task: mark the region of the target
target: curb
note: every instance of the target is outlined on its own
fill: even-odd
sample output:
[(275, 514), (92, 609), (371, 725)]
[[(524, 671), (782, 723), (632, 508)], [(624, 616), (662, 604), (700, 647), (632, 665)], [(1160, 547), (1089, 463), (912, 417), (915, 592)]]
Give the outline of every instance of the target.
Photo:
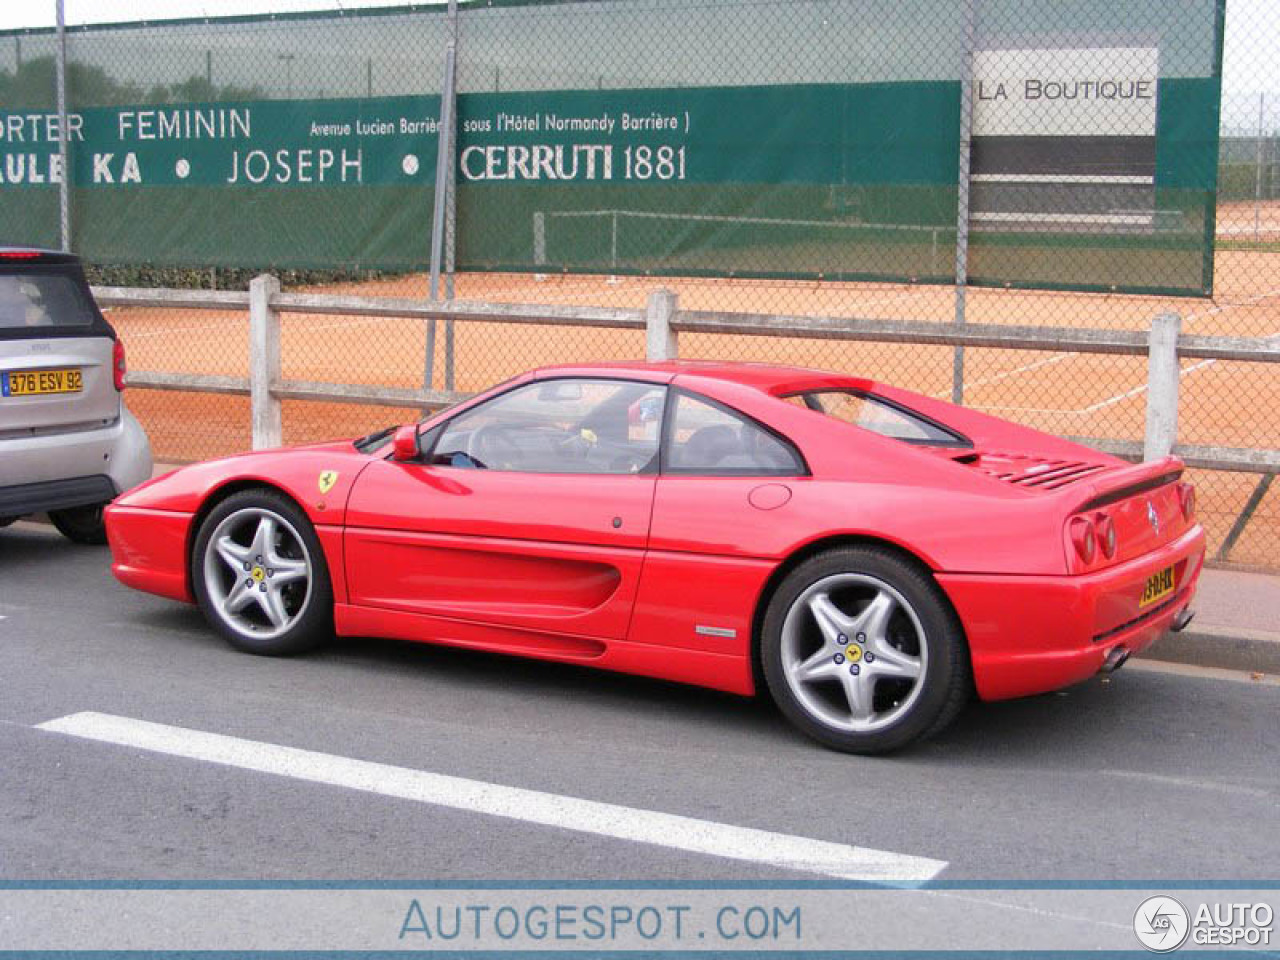
[(1271, 632), (1209, 627), (1196, 628), (1192, 626), (1182, 633), (1167, 633), (1135, 658), (1215, 668), (1280, 675), (1280, 634)]

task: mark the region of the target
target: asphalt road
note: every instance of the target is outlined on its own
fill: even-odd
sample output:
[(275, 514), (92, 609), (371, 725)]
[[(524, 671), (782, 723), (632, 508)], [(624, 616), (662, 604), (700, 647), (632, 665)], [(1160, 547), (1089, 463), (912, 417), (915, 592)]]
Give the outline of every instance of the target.
[(856, 758), (824, 751), (792, 732), (771, 705), (674, 685), (469, 652), (378, 641), (344, 640), (306, 659), (270, 660), (235, 653), (206, 628), (197, 610), (128, 591), (109, 577), (107, 550), (71, 546), (46, 528), (23, 523), (0, 532), (0, 878), (92, 879), (779, 880), (813, 879), (769, 864), (747, 863), (87, 740), (35, 728), (55, 718), (92, 711), (401, 767), (946, 861), (939, 881), (1237, 881), (1274, 879), (1280, 871), (1280, 686), (1128, 669), (1055, 695), (969, 708), (950, 732), (920, 748), (888, 758)]

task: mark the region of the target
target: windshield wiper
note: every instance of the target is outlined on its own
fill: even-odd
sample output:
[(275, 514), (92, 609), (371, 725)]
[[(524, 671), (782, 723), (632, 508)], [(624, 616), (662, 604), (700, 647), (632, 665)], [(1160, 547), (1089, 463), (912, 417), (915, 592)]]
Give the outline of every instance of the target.
[(393, 425), (386, 428), (358, 439), (354, 443), (355, 448), (360, 452), (364, 453), (389, 437), (398, 427), (398, 425)]

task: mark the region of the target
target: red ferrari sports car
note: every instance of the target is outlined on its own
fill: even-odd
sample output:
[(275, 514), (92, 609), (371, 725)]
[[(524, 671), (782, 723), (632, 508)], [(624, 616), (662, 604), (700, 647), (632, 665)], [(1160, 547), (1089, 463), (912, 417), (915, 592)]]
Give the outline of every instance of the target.
[(1205, 535), (1195, 520), (1195, 494), (1174, 457), (1137, 465), (973, 411), (861, 378), (776, 366), (683, 363), (555, 367), (527, 373), (428, 419), (356, 440), (252, 453), (183, 468), (125, 493), (105, 513), (115, 575), (126, 585), (199, 605), (210, 623), (236, 647), (257, 654), (298, 654), (336, 632), (466, 646), (643, 674), (750, 695), (763, 683), (793, 724), (825, 745), (855, 753), (891, 750), (942, 729), (972, 694), (995, 700), (1047, 691), (1114, 669), (1167, 630), (1185, 627), (1203, 561)]

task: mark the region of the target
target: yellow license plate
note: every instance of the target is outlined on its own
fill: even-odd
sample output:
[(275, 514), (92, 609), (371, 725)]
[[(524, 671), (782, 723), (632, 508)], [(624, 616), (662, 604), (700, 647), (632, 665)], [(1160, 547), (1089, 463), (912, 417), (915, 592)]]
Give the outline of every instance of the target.
[(18, 397), (38, 395), (72, 393), (82, 392), (83, 386), (82, 371), (77, 367), (35, 371), (12, 371), (5, 374), (0, 384), (3, 388), (2, 394), (6, 397)]
[(1175, 585), (1174, 568), (1170, 567), (1160, 571), (1147, 579), (1140, 602), (1140, 607), (1145, 607), (1155, 603), (1165, 598), (1174, 592)]

